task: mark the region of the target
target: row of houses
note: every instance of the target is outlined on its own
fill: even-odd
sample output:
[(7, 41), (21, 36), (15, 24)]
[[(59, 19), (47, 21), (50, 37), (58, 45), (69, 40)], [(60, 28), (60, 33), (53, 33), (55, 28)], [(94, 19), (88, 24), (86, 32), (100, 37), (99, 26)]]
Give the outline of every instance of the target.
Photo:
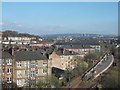
[(3, 40), (7, 40), (18, 41), (29, 41), (33, 39), (35, 39), (35, 37), (3, 37)]
[(39, 38), (37, 41), (35, 37), (2, 37), (2, 44), (7, 44), (5, 45), (11, 44), (15, 44), (22, 45), (23, 44), (24, 45), (33, 43), (37, 43), (43, 40), (44, 39)]
[(1, 43), (5, 45), (26, 45), (39, 47), (46, 46), (50, 46), (54, 45), (54, 42), (44, 41), (42, 40), (44, 39), (39, 38), (37, 41), (36, 38), (32, 37), (34, 38), (24, 37), (8, 37), (6, 38), (11, 38), (6, 40), (6, 39), (1, 40), (3, 39), (0, 40), (0, 44)]
[(13, 87), (13, 82), (16, 87), (32, 87), (40, 80), (46, 81), (45, 80), (45, 78), (53, 74), (52, 68), (55, 68), (60, 69), (64, 71), (70, 69), (74, 69), (77, 63), (75, 57), (83, 57), (90, 52), (96, 52), (96, 51), (100, 52), (101, 48), (99, 44), (86, 44), (82, 45), (69, 43), (67, 44), (61, 43), (63, 44), (55, 44), (53, 43), (49, 45), (47, 43), (43, 43), (47, 45), (44, 45), (34, 44), (27, 46), (18, 46), (12, 45), (12, 47), (8, 45), (7, 46), (3, 45), (1, 53), (2, 54), (0, 60), (0, 67), (1, 73), (0, 75), (1, 79), (1, 83), (3, 86), (4, 87), (8, 87), (6, 88)]
[[(14, 44), (22, 45), (23, 44), (24, 45), (33, 43), (33, 44), (43, 41), (43, 39), (41, 38), (32, 37), (22, 36), (16, 36), (12, 37), (8, 36), (7, 37), (2, 35), (4, 34), (1, 32), (0, 33), (0, 43), (8, 45), (9, 44), (11, 44), (16, 45)], [(2, 36), (3, 36), (3, 37), (2, 38)]]
[(27, 48), (23, 49), (9, 48), (9, 50), (5, 49), (2, 52), (2, 58), (0, 59), (1, 67), (0, 66), (1, 70), (2, 84), (3, 86), (8, 88), (12, 87), (13, 83), (18, 87), (26, 87), (30, 86), (31, 87), (35, 85), (39, 79), (43, 80), (44, 81), (46, 77), (52, 74), (52, 68), (58, 68), (62, 70), (73, 69), (75, 66), (72, 61), (73, 57), (78, 56), (79, 56), (79, 54), (74, 52), (71, 52), (67, 50), (57, 49), (53, 49), (55, 50), (48, 48), (49, 49), (43, 48), (45, 49), (37, 48), (31, 48), (33, 49)]
[(74, 43), (69, 42), (67, 43), (55, 43), (55, 46), (58, 48), (64, 48), (66, 50), (74, 52), (79, 53), (80, 56), (83, 57), (87, 54), (91, 52), (100, 52), (101, 51), (101, 47), (99, 43), (93, 43), (95, 42), (90, 43), (92, 42), (88, 43), (90, 42), (84, 43), (78, 43), (80, 42)]

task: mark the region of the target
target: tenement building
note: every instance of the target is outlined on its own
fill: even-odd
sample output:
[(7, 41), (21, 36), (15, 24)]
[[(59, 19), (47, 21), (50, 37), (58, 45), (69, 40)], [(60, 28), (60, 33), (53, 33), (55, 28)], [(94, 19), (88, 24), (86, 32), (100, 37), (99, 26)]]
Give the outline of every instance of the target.
[(5, 48), (2, 52), (1, 64), (2, 66), (1, 65), (2, 71), (2, 87), (7, 88), (12, 88), (17, 86), (18, 87), (28, 87), (26, 86), (32, 87), (36, 85), (34, 84), (36, 84), (38, 80), (45, 80), (46, 77), (50, 75), (51, 75), (51, 61), (49, 60), (47, 55), (45, 54), (47, 53), (43, 53), (39, 50), (35, 50), (21, 49), (9, 48), (7, 49), (5, 51)]

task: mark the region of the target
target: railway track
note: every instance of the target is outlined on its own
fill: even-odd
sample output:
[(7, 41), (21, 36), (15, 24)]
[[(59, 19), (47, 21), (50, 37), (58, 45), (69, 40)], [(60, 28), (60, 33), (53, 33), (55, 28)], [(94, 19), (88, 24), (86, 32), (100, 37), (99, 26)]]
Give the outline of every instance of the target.
[[(92, 82), (88, 85), (82, 85), (83, 83), (82, 78), (85, 77), (88, 72), (91, 71), (91, 70), (93, 67), (89, 69), (88, 69), (84, 74), (78, 77), (77, 77), (74, 79), (63, 88), (75, 88), (73, 89), (78, 88), (83, 88), (87, 90), (90, 90), (88, 89), (93, 88), (100, 78), (100, 75), (98, 75), (98, 77), (92, 80)], [(101, 60), (99, 60), (99, 62), (97, 62), (94, 66), (94, 67), (100, 62), (102, 62), (100, 61), (105, 57), (102, 57)], [(105, 72), (102, 73), (104, 73), (108, 71), (107, 69)]]
[(62, 88), (77, 88), (81, 82), (80, 77), (81, 76), (77, 77), (71, 81), (71, 82), (67, 84), (68, 85)]

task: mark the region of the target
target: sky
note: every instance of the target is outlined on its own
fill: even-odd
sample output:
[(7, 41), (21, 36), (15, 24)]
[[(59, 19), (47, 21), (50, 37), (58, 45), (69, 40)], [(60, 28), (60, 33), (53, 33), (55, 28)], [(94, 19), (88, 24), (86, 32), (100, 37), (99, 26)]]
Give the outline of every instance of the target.
[(52, 34), (57, 34), (76, 33), (82, 33), (101, 34), (117, 34), (118, 32), (118, 3), (116, 2), (3, 2), (2, 5), (2, 20), (0, 23), (1, 28), (2, 26), (2, 30), (13, 30), (24, 33), (37, 34), (35, 35)]

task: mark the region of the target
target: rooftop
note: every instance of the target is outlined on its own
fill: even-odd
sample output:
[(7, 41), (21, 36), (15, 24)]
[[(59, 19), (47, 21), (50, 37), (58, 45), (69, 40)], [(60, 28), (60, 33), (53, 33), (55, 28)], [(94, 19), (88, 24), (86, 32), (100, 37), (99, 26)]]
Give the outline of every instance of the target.
[(12, 56), (10, 55), (11, 54), (5, 51), (3, 51), (2, 54), (2, 59), (12, 59)]
[(15, 59), (19, 61), (20, 60), (24, 61), (25, 60), (47, 60), (47, 59), (46, 55), (42, 55), (39, 51), (15, 51)]
[(55, 49), (56, 54), (59, 55), (80, 55), (78, 53), (71, 51), (69, 51), (61, 48), (59, 49)]

